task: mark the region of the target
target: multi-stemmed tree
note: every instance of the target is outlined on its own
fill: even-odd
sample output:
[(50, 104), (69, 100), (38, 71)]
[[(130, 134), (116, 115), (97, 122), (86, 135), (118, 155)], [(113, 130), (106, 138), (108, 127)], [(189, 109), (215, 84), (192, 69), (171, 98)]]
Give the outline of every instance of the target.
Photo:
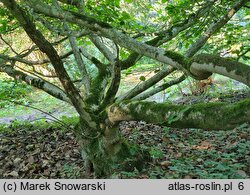
[[(163, 90), (184, 80), (188, 77), (192, 77), (198, 80), (206, 79), (214, 73), (220, 74), (236, 80), (250, 86), (250, 66), (241, 62), (247, 62), (249, 47), (249, 9), (248, 0), (232, 0), (224, 1), (212, 0), (146, 1), (116, 0), (112, 1), (108, 0), (0, 0), (1, 29), (2, 50), (0, 54), (0, 71), (6, 73), (10, 76), (44, 91), (53, 96), (74, 106), (79, 115), (79, 124), (74, 130), (81, 148), (81, 153), (84, 158), (88, 169), (92, 167), (97, 177), (108, 176), (111, 172), (113, 164), (120, 163), (131, 155), (129, 144), (121, 136), (117, 126), (120, 121), (127, 120), (141, 120), (152, 123), (181, 128), (224, 129), (230, 129), (244, 122), (250, 122), (250, 99), (230, 104), (216, 102), (204, 104), (182, 105), (175, 105), (145, 101), (144, 100)], [(130, 68), (145, 58), (154, 60), (158, 71), (149, 79), (142, 78), (142, 82), (130, 90), (118, 96), (117, 92), (119, 88), (121, 79), (121, 71)], [(47, 76), (35, 68), (44, 64), (52, 65), (54, 74)], [(34, 45), (25, 44), (17, 46), (23, 29)], [(39, 49), (47, 58), (34, 60), (30, 56)], [(175, 72), (179, 72), (178, 76), (166, 82), (165, 78)], [(3, 38), (11, 35), (15, 36), (10, 42)], [(137, 158), (144, 158), (143, 153), (139, 149)], [(236, 57), (234, 61), (221, 56)], [(49, 82), (51, 78), (60, 82)]]

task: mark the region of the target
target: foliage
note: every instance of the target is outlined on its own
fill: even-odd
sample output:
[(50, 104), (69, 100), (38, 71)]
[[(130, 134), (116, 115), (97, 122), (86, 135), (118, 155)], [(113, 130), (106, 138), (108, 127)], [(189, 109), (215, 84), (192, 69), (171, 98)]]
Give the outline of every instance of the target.
[(10, 14), (9, 13), (7, 9), (5, 7), (1, 6), (0, 7), (0, 33), (3, 34), (7, 33), (18, 27), (18, 23), (14, 17)]
[(11, 100), (16, 100), (21, 101), (19, 100), (23, 98), (28, 94), (29, 94), (32, 88), (32, 87), (25, 84), (21, 83), (11, 80), (0, 80), (0, 98), (1, 102), (0, 103), (0, 107), (4, 107), (4, 106), (8, 105)]

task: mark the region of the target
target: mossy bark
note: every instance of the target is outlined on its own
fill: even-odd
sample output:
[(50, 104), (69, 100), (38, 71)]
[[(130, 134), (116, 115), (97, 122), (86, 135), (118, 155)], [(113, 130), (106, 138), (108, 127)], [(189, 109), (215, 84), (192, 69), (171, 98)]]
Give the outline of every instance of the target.
[(199, 54), (193, 58), (191, 63), (190, 64), (189, 70), (193, 77), (200, 80), (208, 78), (212, 73), (217, 73), (223, 75), (241, 82), (247, 85), (248, 86), (250, 86), (250, 68), (248, 65), (235, 61), (226, 58), (222, 58), (219, 56), (207, 54)]
[(141, 169), (143, 164), (144, 164), (145, 160), (150, 160), (148, 153), (144, 151), (144, 152), (137, 146), (136, 152), (133, 145), (133, 150), (131, 150), (130, 145), (120, 134), (119, 130), (116, 125), (114, 127), (102, 124), (99, 125), (100, 129), (92, 129), (88, 127), (83, 123), (79, 123), (75, 129), (75, 133), (77, 137), (77, 140), (80, 146), (80, 150), (85, 164), (85, 170), (88, 175), (94, 173), (95, 178), (109, 178), (113, 172), (115, 168), (120, 170), (133, 171), (134, 168)]
[(220, 130), (224, 129), (225, 130), (234, 128), (243, 123), (250, 122), (250, 99), (246, 99), (232, 104), (220, 102), (206, 103), (202, 103), (190, 105), (174, 105), (166, 103), (160, 103), (140, 101), (124, 101), (120, 103), (114, 104), (107, 109), (109, 120), (114, 123), (125, 120), (142, 120), (151, 123), (163, 125), (172, 127), (185, 128), (197, 128), (209, 130)]

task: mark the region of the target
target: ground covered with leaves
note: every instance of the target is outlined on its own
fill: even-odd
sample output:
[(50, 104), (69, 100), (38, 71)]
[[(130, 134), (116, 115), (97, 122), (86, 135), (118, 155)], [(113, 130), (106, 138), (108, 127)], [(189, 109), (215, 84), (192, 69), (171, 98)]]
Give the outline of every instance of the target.
[(73, 178), (77, 178), (81, 176), (82, 162), (78, 147), (72, 132), (65, 132), (57, 127), (49, 126), (42, 128), (35, 126), (37, 125), (14, 126), (10, 125), (8, 131), (0, 134), (0, 178)]
[[(152, 159), (151, 163), (146, 163), (142, 170), (135, 169), (131, 171), (123, 172), (118, 171), (113, 173), (112, 178), (250, 178), (250, 124), (243, 124), (232, 130), (224, 131), (210, 131), (195, 129), (176, 129), (148, 124), (144, 122), (135, 122), (122, 122), (120, 125), (121, 132), (130, 142), (138, 144), (144, 149), (148, 150)], [(83, 164), (73, 133), (57, 124), (51, 123), (33, 123), (27, 122), (22, 124), (14, 121), (13, 123), (4, 126), (0, 131), (0, 178), (85, 178)], [(229, 95), (217, 98), (212, 97), (194, 98), (187, 97), (183, 100), (175, 102), (179, 104), (190, 104), (203, 101), (225, 101), (230, 103), (244, 98), (249, 97), (249, 93), (242, 92)], [(73, 125), (76, 123), (76, 119), (69, 119), (67, 123)]]
[[(131, 142), (139, 144), (145, 149), (149, 150), (153, 162), (146, 164), (144, 169), (140, 171), (135, 169), (131, 172), (118, 172), (113, 174), (114, 178), (250, 178), (250, 125), (245, 124), (233, 130), (227, 131), (208, 131), (193, 129), (175, 129), (148, 124), (141, 122), (123, 122), (120, 126), (123, 135), (128, 138)], [(80, 154), (78, 150), (78, 146), (72, 133), (62, 130), (57, 127), (49, 126), (43, 129), (39, 129), (35, 126), (30, 125), (29, 127), (10, 127), (8, 131), (0, 134), (0, 178), (83, 178), (83, 164)]]
[(143, 171), (139, 172), (136, 170), (132, 172), (123, 172), (119, 174), (123, 178), (250, 178), (250, 125), (244, 124), (230, 131), (207, 131), (195, 129), (176, 129), (156, 126), (151, 124), (147, 124), (143, 122), (125, 122), (127, 127), (123, 129), (124, 134), (128, 131), (136, 131), (132, 133), (127, 133), (130, 141), (138, 143), (144, 148), (149, 149), (153, 162), (148, 164), (148, 165)]

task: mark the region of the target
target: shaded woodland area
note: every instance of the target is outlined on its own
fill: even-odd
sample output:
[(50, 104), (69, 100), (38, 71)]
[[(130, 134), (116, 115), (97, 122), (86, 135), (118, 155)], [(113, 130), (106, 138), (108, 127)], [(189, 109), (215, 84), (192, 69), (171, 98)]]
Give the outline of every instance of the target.
[(0, 178), (250, 178), (250, 172), (250, 65), (250, 5), (248, 0), (209, 1), (203, 0), (144, 0), (140, 1), (122, 0), (27, 0), (23, 1), (11, 0), (0, 0), (0, 124)]

